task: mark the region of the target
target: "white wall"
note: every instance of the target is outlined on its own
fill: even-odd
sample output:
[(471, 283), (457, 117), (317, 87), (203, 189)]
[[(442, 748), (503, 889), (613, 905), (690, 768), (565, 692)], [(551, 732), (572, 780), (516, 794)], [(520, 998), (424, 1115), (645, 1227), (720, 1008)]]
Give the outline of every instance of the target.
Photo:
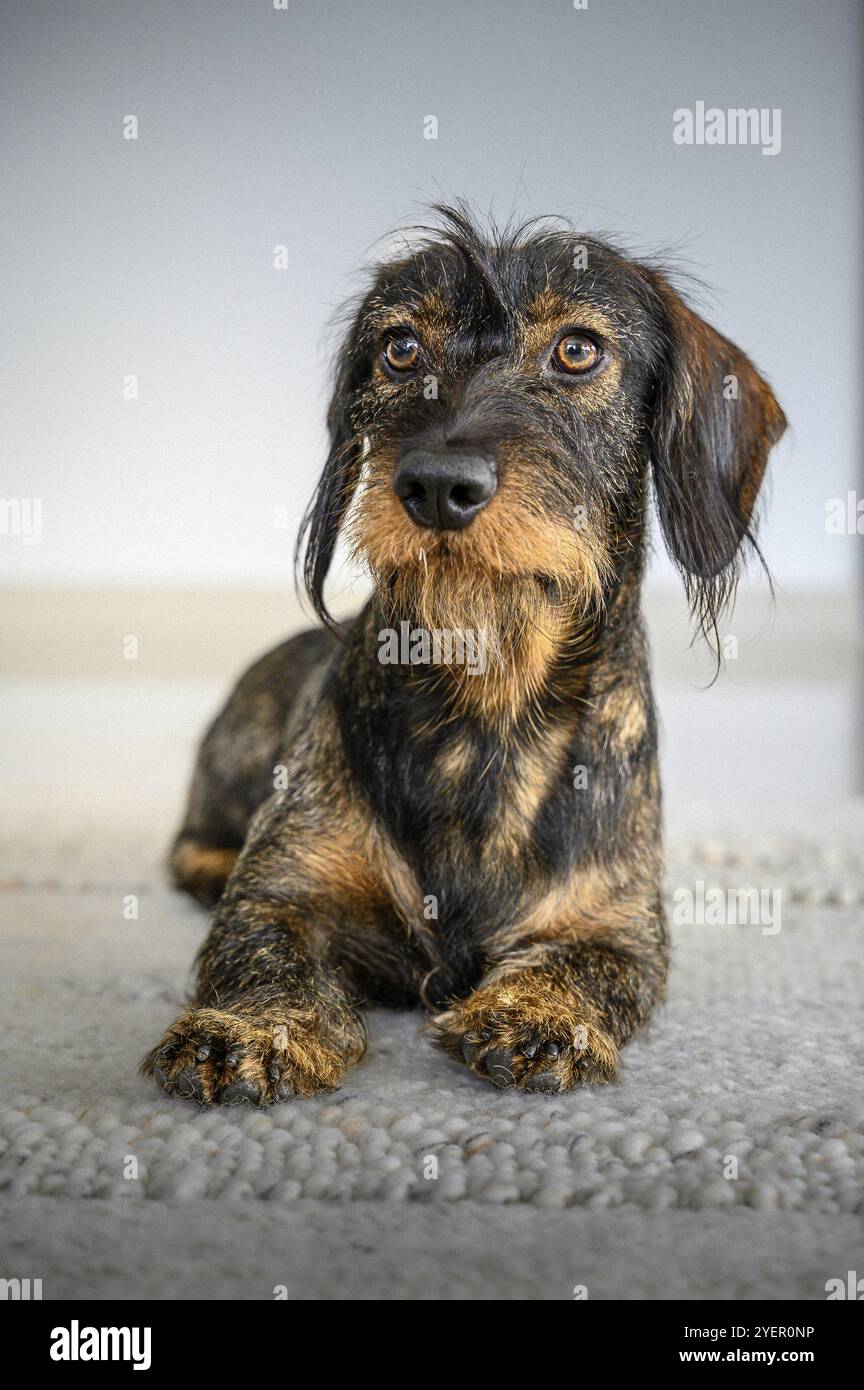
[[(3, 11), (5, 169), (2, 232), (2, 497), (43, 499), (43, 543), (0, 535), (3, 572), (16, 583), (88, 582), (282, 584), (288, 576), (295, 529), (323, 457), (327, 324), (377, 236), (436, 196), (468, 195), (501, 211), (562, 212), (646, 251), (672, 244), (715, 286), (714, 321), (748, 350), (775, 385), (795, 430), (776, 453), (765, 552), (783, 586), (851, 585), (860, 540), (825, 533), (825, 500), (859, 488), (861, 112), (859, 7), (851, 0), (818, 7), (809, 0), (590, 4), (580, 13), (566, 0), (371, 0), (367, 5), (292, 0), (285, 11), (237, 0), (66, 0), (62, 5), (30, 0)], [(678, 147), (672, 141), (672, 112), (697, 102), (782, 109), (782, 150), (772, 158), (751, 147)], [(273, 270), (273, 246), (288, 245), (290, 269)], [(122, 399), (126, 374), (140, 378), (138, 401)], [(139, 140), (121, 138), (126, 114), (139, 118)], [(439, 140), (423, 140), (426, 114), (439, 117)], [(288, 508), (288, 530), (273, 525), (278, 507)]]

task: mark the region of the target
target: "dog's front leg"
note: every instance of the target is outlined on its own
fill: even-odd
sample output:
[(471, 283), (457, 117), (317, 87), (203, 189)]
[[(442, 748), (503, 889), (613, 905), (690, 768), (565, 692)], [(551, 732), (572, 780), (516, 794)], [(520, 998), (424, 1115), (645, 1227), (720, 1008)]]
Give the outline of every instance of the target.
[(263, 1105), (335, 1087), (347, 1066), (364, 1054), (365, 1024), (334, 969), (326, 961), (326, 936), (312, 925), (315, 919), (295, 906), (243, 897), (229, 891), (218, 911), (198, 961), (196, 1004), (171, 1025), (141, 1067), (171, 1094), (205, 1104), (246, 1102)]
[(666, 970), (665, 930), (660, 919), (648, 925), (639, 947), (584, 942), (539, 945), (517, 952), (491, 969), (474, 992), (431, 1020), (440, 1044), (452, 1055), (466, 1062), (473, 1072), (496, 1085), (531, 1091), (565, 1092), (580, 1084), (609, 1083), (616, 1079), (619, 1049), (644, 1023), (663, 992)]

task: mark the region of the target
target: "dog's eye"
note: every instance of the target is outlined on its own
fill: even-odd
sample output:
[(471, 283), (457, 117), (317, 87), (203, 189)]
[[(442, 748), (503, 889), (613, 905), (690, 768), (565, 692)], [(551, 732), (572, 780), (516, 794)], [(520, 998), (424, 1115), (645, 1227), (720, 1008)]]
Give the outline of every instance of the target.
[(599, 347), (593, 340), (581, 334), (569, 333), (562, 337), (553, 349), (552, 360), (556, 368), (563, 372), (573, 375), (586, 373), (599, 362), (601, 354)]
[(383, 356), (389, 368), (395, 372), (406, 372), (411, 370), (417, 365), (420, 355), (420, 348), (419, 343), (415, 337), (409, 334), (400, 334), (389, 339), (384, 348)]

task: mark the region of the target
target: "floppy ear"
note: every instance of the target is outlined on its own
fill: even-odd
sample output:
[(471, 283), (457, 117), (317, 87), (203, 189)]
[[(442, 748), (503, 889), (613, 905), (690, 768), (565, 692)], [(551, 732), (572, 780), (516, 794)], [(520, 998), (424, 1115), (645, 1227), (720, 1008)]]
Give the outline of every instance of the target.
[(350, 401), (358, 369), (357, 356), (352, 352), (353, 330), (340, 354), (334, 387), (328, 408), (327, 421), (330, 442), (327, 459), (311, 502), (305, 513), (298, 538), (296, 556), (298, 560), (305, 541), (303, 564), (303, 581), (315, 611), (327, 627), (336, 627), (324, 603), (323, 590), (335, 549), (339, 532), (359, 478), (362, 458), (362, 441), (353, 430), (350, 417)]
[(666, 342), (656, 390), (651, 435), (655, 495), (661, 527), (668, 550), (683, 576), (689, 601), (704, 630), (711, 630), (721, 609), (734, 593), (743, 546), (755, 549), (754, 508), (770, 451), (786, 429), (785, 417), (770, 388), (744, 353), (696, 314), (662, 277), (657, 276), (666, 328)]

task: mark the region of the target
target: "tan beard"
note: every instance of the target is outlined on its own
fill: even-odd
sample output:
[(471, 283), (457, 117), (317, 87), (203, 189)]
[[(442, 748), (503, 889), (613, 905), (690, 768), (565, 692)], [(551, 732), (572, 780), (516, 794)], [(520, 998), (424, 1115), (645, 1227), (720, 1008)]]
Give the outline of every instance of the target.
[[(601, 608), (578, 589), (564, 596), (554, 594), (534, 577), (492, 573), (455, 554), (442, 554), (440, 549), (425, 562), (409, 561), (397, 571), (375, 576), (379, 610), (387, 626), (397, 630), (401, 622), (430, 633), (443, 632), (471, 636), (475, 651), (479, 645), (483, 653), (482, 675), (460, 663), (447, 666), (453, 711), (473, 711), (505, 733), (522, 712), (529, 710), (545, 688), (555, 661), (563, 654), (594, 644)], [(429, 678), (440, 681), (440, 669), (436, 678), (433, 668)]]

